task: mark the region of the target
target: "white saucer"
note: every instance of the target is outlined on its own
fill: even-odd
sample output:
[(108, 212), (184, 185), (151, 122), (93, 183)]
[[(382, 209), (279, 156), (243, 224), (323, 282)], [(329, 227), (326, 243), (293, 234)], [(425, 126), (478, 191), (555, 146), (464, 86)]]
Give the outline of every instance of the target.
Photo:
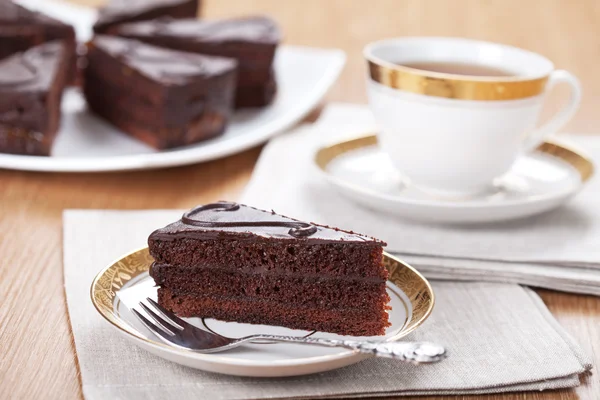
[[(156, 299), (157, 289), (152, 278), (148, 274), (148, 270), (153, 261), (146, 248), (123, 256), (97, 275), (91, 286), (91, 299), (98, 312), (122, 335), (136, 345), (160, 357), (179, 364), (207, 371), (241, 376), (268, 377), (294, 376), (322, 372), (354, 364), (369, 357), (347, 349), (312, 346), (284, 343), (254, 343), (220, 353), (203, 354), (167, 345), (160, 341), (137, 320), (129, 310), (133, 307), (139, 308), (139, 302), (149, 297)], [(386, 335), (367, 338), (382, 341), (396, 341), (419, 327), (429, 316), (434, 305), (434, 294), (427, 280), (409, 265), (384, 252), (383, 263), (389, 271), (388, 282), (388, 293), (391, 297), (389, 319), (392, 325), (386, 331)], [(203, 329), (208, 329), (228, 337), (240, 337), (258, 333), (352, 339), (351, 337), (319, 332), (293, 330), (281, 327), (224, 322), (211, 319), (186, 318), (187, 321)]]
[(315, 161), (326, 178), (342, 193), (354, 201), (368, 208), (419, 221), (442, 223), (477, 223), (501, 221), (522, 218), (542, 213), (558, 207), (578, 192), (593, 173), (593, 163), (576, 150), (555, 142), (546, 142), (534, 153), (521, 157), (509, 172), (492, 185), (487, 193), (472, 197), (457, 199), (440, 198), (419, 189), (401, 176), (393, 167), (390, 158), (378, 148), (376, 136), (370, 135), (324, 147), (317, 152)]

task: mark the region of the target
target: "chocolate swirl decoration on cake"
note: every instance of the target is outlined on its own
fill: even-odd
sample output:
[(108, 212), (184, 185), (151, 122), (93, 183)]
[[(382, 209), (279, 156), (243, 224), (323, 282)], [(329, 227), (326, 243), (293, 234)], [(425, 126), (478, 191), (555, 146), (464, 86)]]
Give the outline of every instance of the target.
[(240, 221), (230, 222), (204, 221), (192, 218), (196, 215), (208, 210), (213, 210), (221, 212), (233, 212), (239, 210), (240, 206), (236, 203), (230, 202), (218, 202), (196, 207), (183, 214), (181, 221), (187, 225), (211, 228), (244, 227), (281, 227), (290, 228), (288, 232), (291, 236), (298, 238), (310, 236), (317, 232), (317, 227), (306, 222), (296, 221)]

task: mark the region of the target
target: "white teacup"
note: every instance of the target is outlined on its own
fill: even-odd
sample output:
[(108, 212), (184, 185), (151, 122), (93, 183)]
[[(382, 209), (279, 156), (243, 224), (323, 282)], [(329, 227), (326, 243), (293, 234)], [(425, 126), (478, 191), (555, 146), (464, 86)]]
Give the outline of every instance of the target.
[[(371, 108), (380, 127), (379, 141), (385, 152), (389, 154), (396, 167), (417, 186), (438, 193), (452, 196), (472, 195), (484, 191), (491, 186), (495, 178), (502, 176), (522, 153), (534, 150), (548, 135), (557, 131), (571, 118), (580, 104), (581, 90), (577, 77), (563, 70), (555, 70), (552, 62), (543, 56), (524, 50), (499, 44), (456, 38), (416, 37), (384, 40), (368, 44), (363, 52), (369, 67), (368, 92)], [(542, 127), (535, 127), (547, 91), (557, 82), (567, 82), (571, 87), (571, 96), (564, 108)], [(436, 72), (408, 67), (420, 63), (443, 63), (447, 66), (477, 66), (505, 71), (510, 76), (479, 76)]]

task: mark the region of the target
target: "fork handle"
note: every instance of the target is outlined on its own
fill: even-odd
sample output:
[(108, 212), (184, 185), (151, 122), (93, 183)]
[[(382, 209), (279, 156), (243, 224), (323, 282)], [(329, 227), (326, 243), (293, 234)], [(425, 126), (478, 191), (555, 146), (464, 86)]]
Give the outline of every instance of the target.
[(379, 357), (391, 358), (414, 363), (432, 363), (437, 362), (445, 358), (446, 354), (444, 347), (434, 343), (424, 342), (387, 342), (344, 340), (318, 338), (310, 337), (302, 337), (271, 335), (254, 335), (247, 338), (249, 340), (268, 340), (280, 342), (289, 342), (303, 344), (308, 344), (331, 347), (342, 347)]

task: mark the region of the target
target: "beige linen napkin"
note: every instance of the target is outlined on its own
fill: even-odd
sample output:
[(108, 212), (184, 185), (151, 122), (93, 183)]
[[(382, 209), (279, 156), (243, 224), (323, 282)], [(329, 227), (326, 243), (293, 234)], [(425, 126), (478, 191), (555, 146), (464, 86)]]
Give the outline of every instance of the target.
[(113, 398), (128, 399), (231, 399), (359, 397), (389, 395), (486, 393), (564, 388), (579, 385), (578, 375), (590, 369), (591, 365), (579, 347), (557, 323), (537, 296), (530, 290), (517, 285), (494, 283), (434, 282), (437, 301), (433, 314), (423, 326), (409, 336), (406, 340), (425, 340), (443, 343), (449, 349), (450, 357), (437, 365), (417, 366), (379, 359), (366, 360), (356, 365), (325, 373), (301, 377), (273, 379), (241, 378), (198, 371), (166, 361), (138, 348), (125, 339), (96, 312), (89, 298), (89, 289), (95, 274), (118, 257), (144, 245), (151, 231), (180, 217), (182, 211), (119, 211), (69, 210), (64, 212), (64, 264), (65, 288), (85, 399), (89, 400)]
[[(303, 219), (351, 229), (383, 239), (389, 244), (387, 250), (398, 254), (421, 269), (426, 276), (442, 279), (481, 280), (517, 283), (571, 292), (600, 295), (600, 214), (596, 209), (600, 196), (600, 179), (592, 179), (582, 191), (567, 205), (544, 215), (518, 221), (484, 225), (462, 226), (423, 224), (402, 219), (362, 208), (341, 195), (323, 179), (313, 165), (312, 160), (317, 147), (363, 132), (376, 132), (373, 117), (366, 106), (339, 104), (328, 106), (314, 127), (306, 127), (274, 139), (265, 147), (243, 198), (244, 201)], [(600, 138), (571, 136), (600, 164)]]

